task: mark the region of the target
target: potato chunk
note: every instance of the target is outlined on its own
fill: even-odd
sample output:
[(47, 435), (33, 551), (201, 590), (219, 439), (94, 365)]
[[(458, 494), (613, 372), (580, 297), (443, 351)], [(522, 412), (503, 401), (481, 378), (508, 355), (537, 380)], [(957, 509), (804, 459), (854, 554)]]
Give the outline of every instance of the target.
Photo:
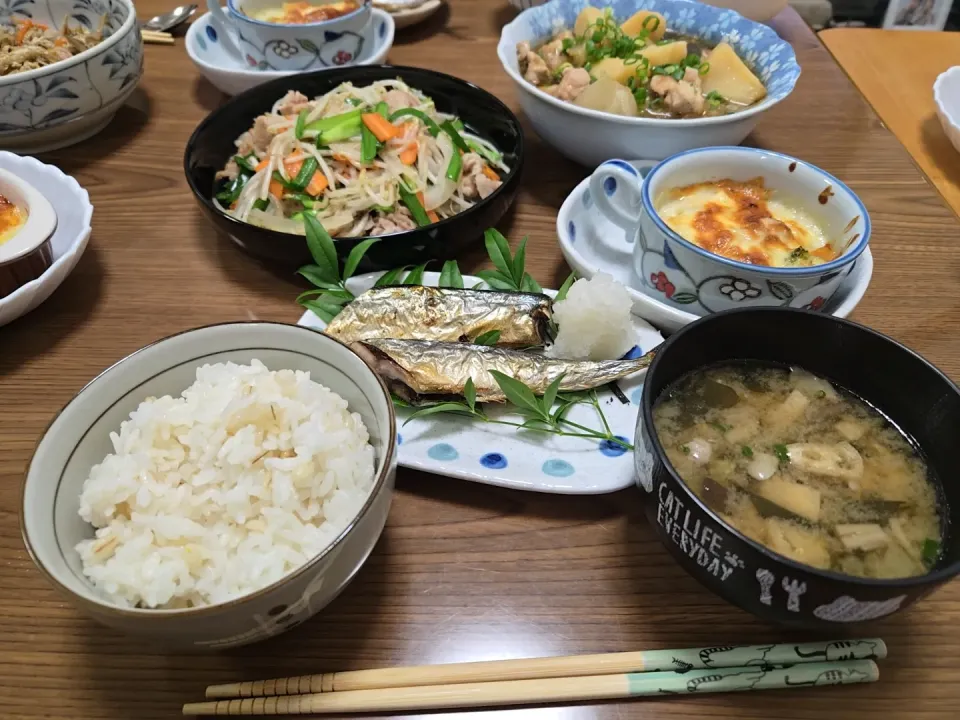
[(641, 50), (640, 54), (648, 60), (651, 67), (674, 64), (678, 64), (686, 58), (687, 54), (687, 45), (686, 41), (677, 41), (662, 45), (651, 45)]
[[(626, 34), (632, 36), (637, 36), (645, 29), (650, 30), (649, 37), (652, 41), (656, 42), (662, 39), (667, 28), (667, 23), (665, 17), (659, 13), (644, 10), (640, 10), (632, 16), (621, 25), (621, 30)], [(646, 20), (651, 17), (655, 17), (658, 21), (655, 25), (653, 20)]]
[(576, 36), (583, 36), (587, 29), (591, 26), (599, 19), (603, 17), (603, 10), (589, 6), (583, 9), (575, 21), (574, 32)]
[(636, 101), (632, 93), (626, 87), (607, 77), (602, 77), (585, 88), (573, 103), (584, 108), (626, 116), (636, 116), (638, 113)]
[(715, 91), (728, 101), (744, 105), (750, 105), (764, 98), (767, 93), (763, 84), (738, 56), (732, 47), (727, 43), (721, 43), (714, 48), (706, 59), (709, 63), (709, 71), (703, 77), (703, 93), (708, 94)]
[(788, 481), (778, 477), (772, 477), (759, 484), (757, 491), (760, 496), (789, 511), (812, 522), (819, 522), (821, 507), (821, 492), (811, 487)]
[(590, 72), (595, 78), (606, 77), (625, 85), (627, 81), (636, 71), (637, 65), (626, 65), (622, 59), (616, 58), (606, 58), (593, 65)]

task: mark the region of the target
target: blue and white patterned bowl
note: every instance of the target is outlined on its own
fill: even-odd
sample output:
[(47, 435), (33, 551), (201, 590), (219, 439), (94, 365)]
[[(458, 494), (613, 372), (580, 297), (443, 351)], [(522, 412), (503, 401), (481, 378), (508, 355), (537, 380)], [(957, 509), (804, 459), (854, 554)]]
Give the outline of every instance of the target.
[[(257, 61), (253, 56), (238, 58), (223, 45), (218, 27), (210, 13), (206, 13), (193, 22), (186, 35), (185, 43), (188, 55), (199, 71), (210, 83), (228, 95), (235, 95), (268, 81), (300, 72), (295, 70), (281, 70), (268, 67), (256, 69)], [(385, 11), (374, 8), (370, 14), (370, 21), (361, 34), (344, 33), (329, 42), (317, 55), (319, 62), (316, 69), (333, 69), (355, 65), (383, 64), (394, 40), (395, 22), (391, 15)]]
[[(607, 160), (619, 157), (659, 160), (690, 149), (719, 145), (738, 145), (753, 130), (762, 114), (786, 98), (793, 90), (801, 72), (792, 48), (769, 27), (746, 19), (735, 11), (717, 8), (689, 0), (554, 0), (526, 10), (503, 29), (497, 52), (505, 70), (516, 83), (522, 108), (541, 137), (566, 156), (587, 166), (595, 166)], [(579, 107), (553, 97), (524, 80), (519, 71), (515, 45), (525, 40), (533, 45), (546, 39), (557, 30), (572, 27), (578, 14), (588, 5), (612, 9), (615, 18), (623, 21), (641, 8), (658, 12), (667, 18), (668, 28), (700, 38), (712, 46), (726, 40), (755, 71), (766, 86), (768, 94), (764, 100), (741, 112), (725, 116), (674, 120), (620, 116)]]
[(42, 68), (0, 77), (0, 147), (25, 152), (40, 152), (74, 144), (90, 137), (105, 127), (125, 100), (134, 90), (143, 72), (142, 39), (131, 0), (0, 0), (0, 23), (11, 25), (25, 19), (59, 28), (66, 22), (97, 30), (103, 18), (106, 38), (103, 42), (69, 59)]

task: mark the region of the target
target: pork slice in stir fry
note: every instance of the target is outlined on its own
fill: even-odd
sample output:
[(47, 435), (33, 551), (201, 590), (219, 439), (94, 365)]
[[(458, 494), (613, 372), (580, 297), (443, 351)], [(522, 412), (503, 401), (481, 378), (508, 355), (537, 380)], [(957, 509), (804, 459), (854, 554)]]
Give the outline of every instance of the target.
[(483, 159), (477, 153), (467, 153), (462, 157), (463, 169), (460, 185), (460, 190), (466, 199), (484, 199), (494, 192), (502, 183), (489, 169)]

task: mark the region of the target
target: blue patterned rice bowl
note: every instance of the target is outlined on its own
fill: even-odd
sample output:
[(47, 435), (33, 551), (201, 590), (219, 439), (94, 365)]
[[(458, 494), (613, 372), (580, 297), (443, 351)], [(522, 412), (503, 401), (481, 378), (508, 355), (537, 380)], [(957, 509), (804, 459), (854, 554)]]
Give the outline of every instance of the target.
[[(498, 47), (498, 55), (505, 70), (518, 86), (520, 103), (537, 131), (547, 142), (572, 159), (590, 166), (615, 158), (660, 160), (682, 151), (714, 145), (739, 144), (752, 131), (762, 114), (791, 94), (801, 73), (793, 49), (768, 26), (748, 20), (735, 11), (701, 4), (692, 0), (554, 0), (525, 10), (503, 29)], [(764, 100), (742, 111), (730, 115), (689, 119), (662, 119), (620, 116), (579, 107), (552, 97), (524, 80), (519, 71), (515, 46), (523, 40), (534, 46), (562, 28), (572, 28), (578, 14), (587, 6), (612, 9), (615, 18), (622, 22), (639, 10), (651, 10), (665, 15), (669, 29), (699, 38), (711, 47), (726, 40), (755, 72), (767, 88), (768, 95)]]

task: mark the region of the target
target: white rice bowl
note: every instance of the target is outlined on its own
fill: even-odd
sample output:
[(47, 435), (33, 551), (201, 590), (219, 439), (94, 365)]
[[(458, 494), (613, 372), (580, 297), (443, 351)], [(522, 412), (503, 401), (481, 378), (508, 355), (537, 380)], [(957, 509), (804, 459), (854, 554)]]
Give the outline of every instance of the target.
[(358, 414), (349, 412), (345, 399), (311, 379), (308, 372), (285, 370), (272, 372), (255, 359), (251, 365), (219, 364), (198, 368), (195, 382), (178, 397), (147, 398), (111, 436), (114, 451), (90, 471), (80, 498), (79, 516), (97, 528), (95, 537), (76, 545), (85, 574), (108, 600), (122, 607), (163, 608), (197, 607), (231, 600), (268, 586), (304, 564), (328, 547), (358, 514), (373, 489), (376, 462), (367, 429)]

